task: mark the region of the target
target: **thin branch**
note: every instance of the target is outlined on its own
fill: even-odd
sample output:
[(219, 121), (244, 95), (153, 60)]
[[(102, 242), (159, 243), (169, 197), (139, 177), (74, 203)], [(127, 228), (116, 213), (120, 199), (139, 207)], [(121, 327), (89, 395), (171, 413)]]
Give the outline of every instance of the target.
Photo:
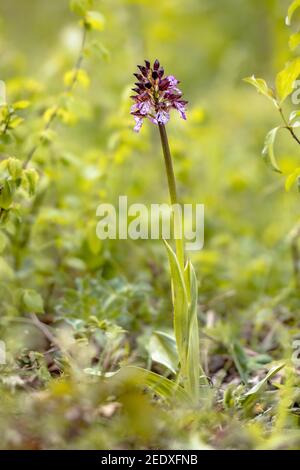
[(9, 111), (5, 124), (2, 134), (3, 135), (5, 135), (6, 134), (10, 123), (11, 114)]
[(286, 128), (291, 134), (294, 140), (300, 145), (300, 140), (295, 133), (292, 126), (291, 127), (287, 120), (285, 116), (281, 107), (278, 108), (281, 116), (284, 122)]

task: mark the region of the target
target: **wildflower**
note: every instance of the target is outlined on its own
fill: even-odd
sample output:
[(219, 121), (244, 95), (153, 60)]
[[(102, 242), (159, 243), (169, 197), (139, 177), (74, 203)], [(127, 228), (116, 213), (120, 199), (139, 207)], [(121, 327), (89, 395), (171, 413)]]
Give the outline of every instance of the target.
[(134, 131), (138, 132), (142, 126), (144, 118), (148, 118), (153, 123), (157, 125), (164, 125), (170, 120), (170, 109), (176, 109), (180, 114), (182, 119), (186, 119), (185, 108), (187, 101), (182, 99), (182, 93), (178, 87), (179, 82), (173, 75), (164, 76), (164, 68), (160, 64), (158, 60), (155, 61), (152, 67), (149, 61), (145, 60), (145, 65), (138, 66), (139, 72), (134, 74), (137, 80), (133, 89), (136, 94), (131, 97), (135, 102), (131, 108), (131, 113), (134, 117), (135, 121)]
[[(185, 107), (188, 102), (182, 99), (182, 94), (178, 87), (179, 81), (172, 75), (164, 76), (164, 70), (157, 59), (151, 68), (150, 61), (145, 61), (145, 65), (138, 66), (139, 72), (134, 74), (137, 80), (133, 89), (136, 95), (132, 96), (134, 102), (131, 112), (136, 122), (134, 130), (139, 131), (146, 117), (157, 126), (159, 131), (164, 159), (170, 199), (175, 250), (165, 241), (170, 262), (174, 313), (174, 334), (177, 346), (179, 369), (177, 386), (182, 386), (195, 404), (199, 403), (200, 377), (203, 384), (209, 385), (200, 363), (197, 315), (197, 283), (192, 265), (185, 255), (184, 222), (180, 202), (178, 196), (172, 157), (165, 124), (170, 120), (170, 111), (173, 107), (179, 112), (182, 118), (186, 120)], [(181, 295), (184, 290), (185, 296)]]

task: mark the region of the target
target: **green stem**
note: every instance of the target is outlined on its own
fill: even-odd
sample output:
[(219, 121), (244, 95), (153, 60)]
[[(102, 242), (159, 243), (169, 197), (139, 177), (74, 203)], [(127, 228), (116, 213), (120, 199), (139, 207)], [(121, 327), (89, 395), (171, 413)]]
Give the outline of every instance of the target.
[[(169, 191), (171, 203), (172, 205), (179, 204), (177, 192), (175, 176), (173, 167), (172, 158), (168, 141), (167, 133), (164, 124), (159, 124), (159, 128), (162, 147), (163, 151), (168, 182)], [(183, 220), (180, 221), (181, 228), (179, 236), (180, 237), (175, 239), (176, 248), (176, 252), (179, 264), (183, 273), (184, 270), (184, 250), (183, 227)]]
[(294, 140), (299, 144), (300, 144), (300, 140), (299, 139), (296, 135), (292, 127), (293, 126), (290, 126), (285, 116), (281, 107), (279, 107), (279, 112), (284, 122), (286, 128), (291, 134)]

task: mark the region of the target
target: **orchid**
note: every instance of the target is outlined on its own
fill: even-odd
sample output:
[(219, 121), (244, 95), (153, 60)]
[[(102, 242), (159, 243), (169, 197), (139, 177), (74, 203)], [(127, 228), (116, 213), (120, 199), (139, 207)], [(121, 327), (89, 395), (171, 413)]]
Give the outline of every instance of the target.
[(135, 101), (131, 108), (131, 113), (134, 117), (135, 121), (135, 125), (134, 129), (137, 133), (141, 129), (144, 119), (147, 118), (153, 123), (157, 125), (161, 124), (165, 125), (170, 120), (170, 109), (175, 109), (179, 112), (182, 119), (186, 120), (186, 112), (185, 107), (188, 102), (182, 98), (182, 92), (177, 86), (180, 82), (172, 75), (164, 76), (164, 68), (160, 66), (160, 62), (156, 59), (152, 67), (149, 61), (145, 60), (145, 66), (138, 65), (139, 72), (134, 74), (137, 80), (133, 89), (136, 94), (130, 97)]
[(136, 94), (132, 97), (135, 102), (131, 109), (131, 113), (134, 117), (136, 122), (134, 129), (138, 133), (145, 117), (158, 126), (164, 160), (173, 217), (173, 230), (178, 236), (174, 236), (175, 252), (166, 240), (164, 240), (169, 260), (171, 276), (174, 330), (179, 367), (177, 383), (194, 403), (198, 403), (199, 399), (200, 386), (208, 386), (207, 378), (200, 363), (200, 355), (198, 331), (197, 306), (197, 281), (194, 269), (190, 261), (185, 254), (185, 246), (182, 215), (174, 209), (181, 205), (179, 201), (172, 157), (165, 125), (170, 120), (170, 108), (178, 110), (182, 118), (186, 121), (185, 107), (188, 102), (182, 99), (182, 94), (178, 87), (179, 81), (172, 75), (164, 76), (164, 69), (160, 65), (159, 61), (155, 60), (153, 68), (147, 59), (144, 66), (138, 66), (140, 72), (133, 75), (137, 78), (136, 87), (132, 89)]

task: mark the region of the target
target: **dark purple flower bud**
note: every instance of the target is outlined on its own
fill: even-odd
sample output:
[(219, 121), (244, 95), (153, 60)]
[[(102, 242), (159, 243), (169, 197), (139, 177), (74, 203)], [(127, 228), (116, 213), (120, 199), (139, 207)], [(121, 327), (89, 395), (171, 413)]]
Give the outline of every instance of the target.
[(139, 69), (144, 77), (147, 77), (148, 73), (147, 69), (145, 68), (147, 67), (142, 66), (138, 66)]
[(147, 70), (150, 70), (150, 62), (147, 60), (145, 60), (145, 65)]
[(150, 89), (151, 89), (152, 85), (150, 82), (146, 82), (145, 84), (145, 88)]
[(164, 68), (162, 67), (158, 70), (158, 74), (159, 78), (162, 78), (164, 74)]
[(160, 65), (159, 61), (156, 59), (153, 66), (153, 69), (157, 71), (159, 69)]
[(137, 82), (135, 84), (139, 89), (144, 90), (145, 89), (145, 85), (143, 83)]
[(140, 74), (136, 73), (132, 74), (140, 81), (143, 80), (143, 76)]
[(162, 80), (159, 84), (159, 89), (163, 91), (163, 90), (167, 90), (169, 88), (170, 84), (168, 79), (166, 78)]
[(153, 71), (152, 73), (152, 77), (155, 81), (158, 77), (158, 73), (155, 71)]
[(141, 117), (142, 116), (139, 110), (135, 111), (136, 110), (131, 110), (131, 114), (134, 116), (140, 116)]

